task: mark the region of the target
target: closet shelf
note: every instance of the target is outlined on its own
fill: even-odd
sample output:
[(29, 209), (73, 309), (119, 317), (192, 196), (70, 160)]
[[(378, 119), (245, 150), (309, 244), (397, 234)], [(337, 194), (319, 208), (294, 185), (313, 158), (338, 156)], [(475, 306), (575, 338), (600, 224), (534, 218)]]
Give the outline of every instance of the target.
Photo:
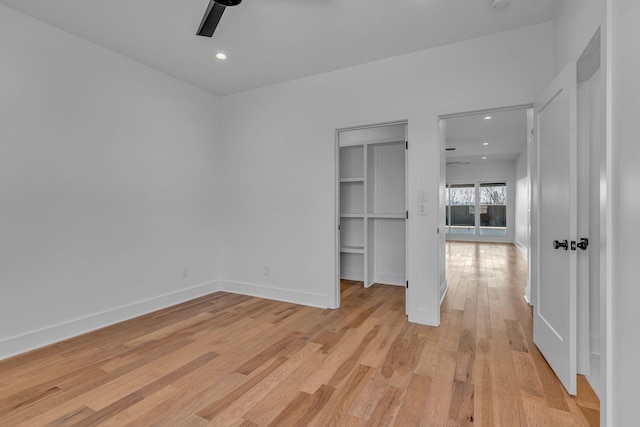
[(347, 177), (345, 178), (340, 178), (340, 182), (343, 183), (359, 183), (357, 182), (363, 183), (364, 181), (364, 177)]
[(359, 246), (343, 245), (345, 246), (341, 246), (340, 251), (342, 253), (365, 254), (364, 253), (364, 248), (363, 246)]
[(367, 214), (368, 219), (369, 218), (378, 219), (405, 219), (406, 217), (406, 212), (403, 212), (399, 213), (371, 213)]
[(362, 213), (341, 213), (340, 216), (342, 218), (364, 218), (364, 214)]

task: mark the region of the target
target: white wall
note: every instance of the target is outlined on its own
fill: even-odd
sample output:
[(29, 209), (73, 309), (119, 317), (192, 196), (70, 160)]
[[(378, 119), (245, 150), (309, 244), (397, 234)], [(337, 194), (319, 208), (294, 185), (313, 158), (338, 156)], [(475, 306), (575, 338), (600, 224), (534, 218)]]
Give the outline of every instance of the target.
[(640, 342), (638, 338), (640, 288), (638, 276), (638, 261), (637, 248), (640, 237), (637, 214), (640, 210), (640, 169), (637, 164), (640, 157), (640, 145), (638, 141), (638, 112), (640, 108), (640, 88), (637, 83), (640, 72), (640, 57), (638, 53), (640, 2), (628, 0), (610, 0), (612, 25), (607, 36), (611, 36), (612, 50), (611, 97), (612, 131), (609, 168), (611, 182), (608, 188), (611, 196), (611, 248), (610, 295), (612, 299), (609, 307), (612, 320), (608, 330), (612, 354), (609, 369), (612, 400), (610, 408), (611, 421), (608, 426), (619, 427), (636, 425), (638, 408), (638, 385), (640, 381)]
[[(335, 287), (335, 150), (332, 130), (339, 127), (399, 119), (409, 120), (409, 210), (417, 213), (416, 190), (427, 190), (428, 216), (411, 215), (409, 250), (413, 321), (437, 324), (439, 317), (438, 227), (442, 224), (439, 176), (438, 115), (531, 102), (553, 76), (552, 27), (549, 23), (415, 53), (217, 99), (210, 94), (3, 7), (0, 14), (0, 47), (3, 57), (0, 79), (2, 219), (0, 326), (0, 358), (219, 289), (226, 289), (329, 307)], [(269, 264), (272, 276), (263, 276), (264, 264)], [(188, 278), (181, 278), (182, 267), (189, 268)]]
[(605, 10), (605, 0), (558, 0), (554, 21), (555, 43), (555, 69), (557, 74), (563, 69), (569, 61), (577, 61), (598, 28), (604, 24)]
[[(217, 279), (216, 253), (217, 177), (218, 162), (214, 150), (219, 135), (215, 117), (220, 103), (213, 95), (122, 57), (0, 5), (0, 250), (0, 358), (206, 293), (212, 288), (193, 288)], [(188, 278), (181, 279), (181, 267), (188, 267)]]
[(488, 182), (506, 180), (507, 184), (507, 236), (504, 238), (479, 236), (449, 235), (448, 239), (463, 240), (509, 242), (514, 242), (515, 229), (517, 228), (515, 215), (516, 209), (516, 161), (508, 162), (474, 163), (469, 165), (459, 164), (446, 165), (446, 174), (448, 183), (474, 183), (477, 181), (483, 181)]
[[(427, 190), (428, 216), (409, 216), (417, 241), (409, 246), (410, 274), (417, 278), (410, 292), (417, 290), (417, 307), (438, 316), (437, 291), (438, 274), (439, 176), (438, 115), (471, 110), (530, 103), (551, 80), (553, 73), (553, 32), (551, 23), (540, 25), (415, 53), (225, 97), (224, 104), (222, 155), (227, 186), (222, 202), (229, 208), (222, 219), (225, 225), (221, 258), (221, 271), (230, 288), (241, 289), (257, 294), (303, 299), (317, 305), (331, 305), (331, 291), (335, 288), (335, 155), (332, 131), (337, 125), (346, 126), (409, 117), (409, 210), (416, 213), (416, 194), (418, 187)], [(262, 275), (265, 263), (271, 266), (271, 277)], [(438, 318), (425, 316), (427, 322)]]

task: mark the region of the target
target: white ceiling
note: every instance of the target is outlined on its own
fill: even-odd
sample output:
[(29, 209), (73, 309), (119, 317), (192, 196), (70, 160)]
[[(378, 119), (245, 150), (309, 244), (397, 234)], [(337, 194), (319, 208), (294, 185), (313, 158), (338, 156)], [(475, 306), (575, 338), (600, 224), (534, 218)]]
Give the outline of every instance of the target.
[[(512, 161), (516, 159), (520, 153), (526, 150), (527, 142), (527, 126), (526, 109), (514, 110), (479, 114), (446, 119), (446, 148), (456, 148), (455, 151), (447, 151), (446, 158), (448, 164), (489, 163)], [(488, 116), (493, 117), (489, 120), (484, 119)]]
[[(223, 95), (320, 73), (551, 20), (557, 0), (515, 0), (505, 10), (492, 10), (489, 0), (245, 0), (238, 6), (227, 8), (212, 40), (195, 35), (209, 0), (0, 0), (1, 3), (155, 68), (218, 94)], [(225, 63), (215, 59), (215, 54), (223, 50), (229, 57)]]

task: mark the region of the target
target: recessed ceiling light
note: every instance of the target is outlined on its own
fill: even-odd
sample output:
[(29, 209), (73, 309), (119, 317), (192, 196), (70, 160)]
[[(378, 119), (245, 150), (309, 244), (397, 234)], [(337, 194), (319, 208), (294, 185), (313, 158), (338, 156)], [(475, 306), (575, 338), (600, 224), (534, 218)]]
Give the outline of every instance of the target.
[(495, 9), (501, 9), (506, 7), (510, 4), (511, 0), (492, 0), (491, 3), (491, 7)]
[(488, 158), (485, 156), (483, 156), (482, 159), (485, 160)]
[(492, 118), (492, 116), (486, 116), (485, 115), (484, 120), (491, 120)]
[(487, 146), (490, 144), (488, 142), (484, 142), (483, 145), (483, 146)]
[(220, 60), (224, 60), (227, 59), (227, 55), (223, 53), (218, 53), (217, 55), (216, 53), (216, 58)]

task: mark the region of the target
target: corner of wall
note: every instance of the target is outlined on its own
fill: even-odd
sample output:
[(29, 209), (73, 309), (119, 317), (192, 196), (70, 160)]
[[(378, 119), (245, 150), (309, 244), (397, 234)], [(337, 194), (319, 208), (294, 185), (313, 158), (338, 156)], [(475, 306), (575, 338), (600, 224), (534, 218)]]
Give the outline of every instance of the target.
[(253, 283), (249, 283), (227, 280), (219, 280), (215, 282), (217, 287), (220, 291), (245, 295), (279, 301), (310, 306), (320, 308), (328, 308), (327, 302), (329, 299), (329, 295), (298, 291)]

